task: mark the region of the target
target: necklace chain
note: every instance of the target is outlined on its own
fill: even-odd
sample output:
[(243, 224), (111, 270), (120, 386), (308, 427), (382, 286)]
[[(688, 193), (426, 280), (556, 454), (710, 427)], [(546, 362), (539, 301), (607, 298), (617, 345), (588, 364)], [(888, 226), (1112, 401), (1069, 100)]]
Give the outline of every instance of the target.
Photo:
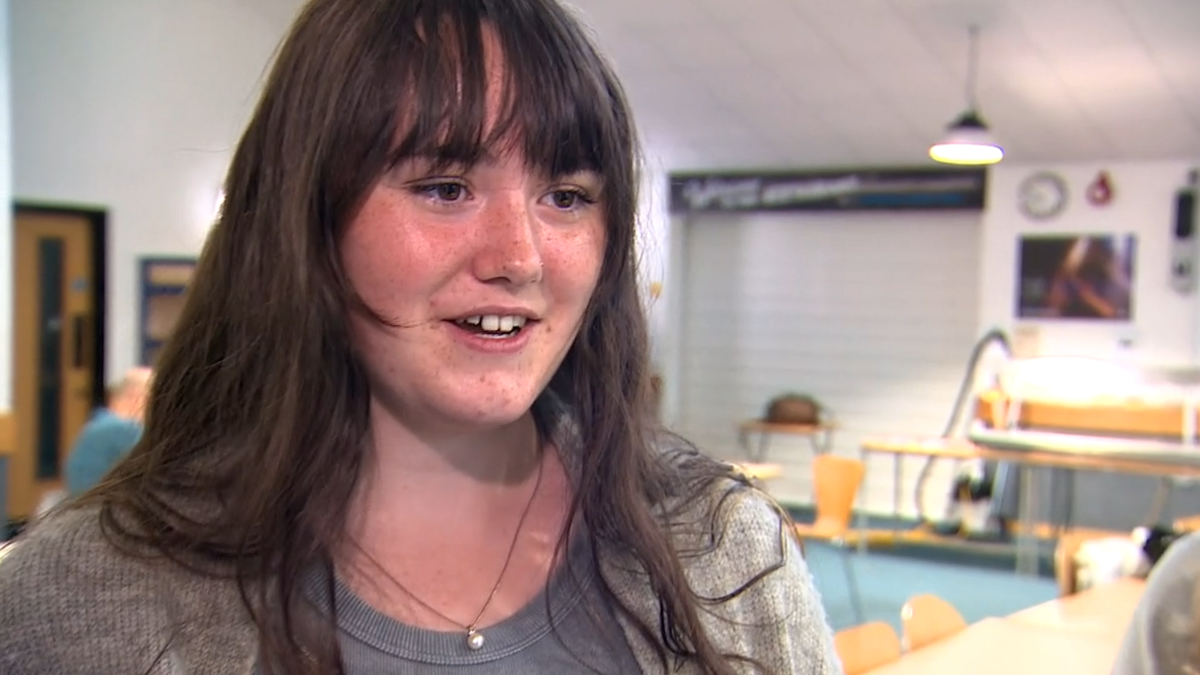
[[(537, 474), (532, 492), (526, 503), (519, 519), (503, 565), (497, 579), (478, 613), (470, 623), (465, 624), (448, 616), (419, 597), (389, 573), (375, 560), (375, 565), (395, 585), (420, 606), (466, 631), (467, 647), (475, 651), (483, 647), (484, 637), (478, 630), (478, 624), (497, 593), (513, 557), (523, 527), (539, 489), (542, 480), (545, 461), (543, 456), (539, 454)], [(370, 554), (366, 554), (371, 560)]]

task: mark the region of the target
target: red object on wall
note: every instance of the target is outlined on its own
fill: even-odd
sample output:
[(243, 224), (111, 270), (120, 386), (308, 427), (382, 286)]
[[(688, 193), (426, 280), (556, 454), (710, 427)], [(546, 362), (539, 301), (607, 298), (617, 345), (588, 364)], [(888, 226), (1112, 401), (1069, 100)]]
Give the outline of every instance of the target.
[(1107, 171), (1101, 170), (1095, 179), (1088, 187), (1086, 191), (1086, 197), (1089, 203), (1096, 206), (1104, 206), (1111, 202), (1114, 196), (1114, 190), (1111, 178)]

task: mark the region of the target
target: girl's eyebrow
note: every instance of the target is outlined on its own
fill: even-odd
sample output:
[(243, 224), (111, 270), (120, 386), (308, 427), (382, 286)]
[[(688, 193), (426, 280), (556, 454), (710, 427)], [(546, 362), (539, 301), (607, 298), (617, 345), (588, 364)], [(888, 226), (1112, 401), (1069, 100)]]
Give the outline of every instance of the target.
[[(491, 148), (483, 148), (468, 153), (456, 152), (453, 146), (437, 146), (432, 148), (402, 157), (395, 162), (396, 166), (408, 163), (418, 164), (422, 169), (436, 171), (453, 169), (466, 170), (478, 167), (487, 168), (496, 166), (501, 160)], [(604, 182), (604, 176), (600, 170), (584, 165), (573, 169), (551, 174), (543, 168), (538, 169), (548, 179), (557, 179), (584, 176)]]
[(417, 163), (436, 170), (445, 169), (453, 167), (470, 167), (478, 165), (494, 165), (498, 160), (492, 151), (486, 148), (467, 148), (449, 144), (430, 147), (411, 153), (404, 153), (401, 148), (393, 149), (391, 165), (396, 166), (407, 163)]

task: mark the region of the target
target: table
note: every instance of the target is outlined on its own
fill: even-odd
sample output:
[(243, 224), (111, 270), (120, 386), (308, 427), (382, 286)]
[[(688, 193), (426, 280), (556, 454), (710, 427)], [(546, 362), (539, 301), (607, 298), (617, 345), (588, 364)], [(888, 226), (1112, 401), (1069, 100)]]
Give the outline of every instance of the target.
[(1087, 633), (1119, 641), (1124, 636), (1136, 608), (1144, 592), (1145, 582), (1139, 579), (1125, 578), (1087, 589), (1078, 593), (1037, 605), (1010, 615), (1007, 620), (1045, 629)]
[(869, 675), (1005, 675), (1020, 675), (1024, 673), (1061, 673), (1073, 675), (1110, 675), (1119, 647), (1119, 641), (1107, 636), (1081, 631), (1056, 630), (1003, 618), (989, 618), (970, 625), (955, 635), (903, 655), (898, 661), (869, 671)]
[[(1200, 464), (1200, 446), (1193, 441), (1171, 440), (1122, 436), (1114, 436), (1020, 428), (994, 428), (977, 421), (967, 434), (968, 439), (980, 446), (999, 450), (1040, 451), (1049, 453), (1150, 463), (1157, 467), (1174, 464), (1193, 465)], [(1173, 486), (1170, 476), (1179, 474), (1174, 471), (1163, 472), (1155, 470), (1145, 473), (1161, 476), (1160, 485), (1149, 510), (1142, 522), (1151, 523), (1160, 522)], [(1119, 419), (1123, 416), (1116, 411), (1110, 411), (1109, 416)]]
[(752, 481), (759, 482), (780, 478), (783, 473), (782, 465), (770, 463), (731, 462), (731, 465), (739, 472)]
[(8, 541), (0, 542), (0, 561), (15, 549), (16, 544), (13, 540)]
[[(1161, 476), (1176, 475), (1200, 477), (1200, 464), (1181, 461), (1179, 457), (1166, 458), (1153, 456), (1137, 457), (1112, 453), (1079, 453), (1063, 451), (1021, 450), (986, 447), (962, 438), (895, 436), (867, 438), (859, 446), (864, 463), (870, 454), (892, 455), (893, 461), (893, 505), (897, 515), (901, 510), (902, 458), (908, 456), (932, 457), (942, 459), (965, 460), (981, 459), (986, 461), (1007, 462), (1020, 468), (1023, 486), (1020, 494), (1019, 521), (1016, 545), (1017, 572), (1036, 576), (1038, 564), (1037, 539), (1034, 520), (1034, 468), (1055, 468)], [(860, 507), (858, 521), (860, 535), (865, 533), (866, 514)], [(865, 499), (866, 488), (860, 488), (860, 500)], [(1200, 454), (1195, 459), (1200, 462)]]
[[(738, 443), (745, 455), (755, 462), (765, 462), (771, 437), (775, 435), (791, 435), (807, 437), (810, 441), (815, 454), (827, 453), (832, 447), (833, 424), (786, 424), (774, 423), (759, 419), (742, 421), (738, 426)], [(758, 434), (757, 449), (751, 447), (750, 435)]]

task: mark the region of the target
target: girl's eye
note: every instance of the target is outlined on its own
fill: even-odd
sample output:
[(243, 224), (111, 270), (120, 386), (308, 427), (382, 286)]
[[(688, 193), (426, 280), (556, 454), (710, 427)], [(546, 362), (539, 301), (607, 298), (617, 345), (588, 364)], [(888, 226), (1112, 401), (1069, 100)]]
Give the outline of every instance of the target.
[(570, 190), (557, 190), (552, 193), (552, 201), (557, 208), (568, 209), (576, 205), (580, 197), (578, 192)]
[(464, 184), (446, 180), (437, 182), (428, 182), (412, 184), (409, 189), (413, 194), (436, 204), (446, 205), (459, 203), (467, 200), (467, 189)]
[(427, 190), (440, 201), (451, 202), (456, 202), (462, 199), (465, 191), (463, 185), (456, 183), (440, 183), (426, 186)]
[(549, 195), (549, 201), (556, 208), (563, 210), (570, 210), (582, 208), (586, 205), (594, 203), (594, 200), (587, 195), (582, 189), (576, 188), (563, 188), (554, 190)]

